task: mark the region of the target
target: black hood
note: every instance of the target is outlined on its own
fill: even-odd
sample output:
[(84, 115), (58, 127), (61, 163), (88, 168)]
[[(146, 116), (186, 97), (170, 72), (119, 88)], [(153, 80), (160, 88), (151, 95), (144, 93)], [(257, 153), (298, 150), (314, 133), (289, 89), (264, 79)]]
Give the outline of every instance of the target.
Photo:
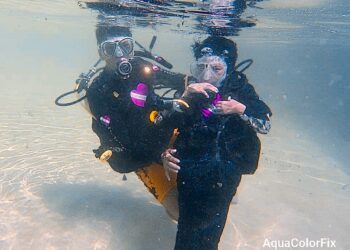
[(237, 46), (235, 42), (231, 40), (224, 37), (218, 36), (210, 36), (203, 41), (199, 43), (196, 42), (192, 47), (193, 47), (193, 52), (196, 59), (200, 58), (202, 55), (201, 50), (206, 47), (210, 47), (213, 51), (213, 55), (219, 56), (223, 57), (227, 65), (227, 73), (229, 74), (234, 71), (235, 63), (236, 65), (237, 55)]
[(97, 26), (96, 31), (96, 35), (97, 43), (100, 44), (104, 41), (106, 41), (108, 38), (113, 37), (121, 36), (130, 37), (132, 36), (132, 34), (129, 28), (127, 27), (116, 26), (106, 25), (101, 24)]

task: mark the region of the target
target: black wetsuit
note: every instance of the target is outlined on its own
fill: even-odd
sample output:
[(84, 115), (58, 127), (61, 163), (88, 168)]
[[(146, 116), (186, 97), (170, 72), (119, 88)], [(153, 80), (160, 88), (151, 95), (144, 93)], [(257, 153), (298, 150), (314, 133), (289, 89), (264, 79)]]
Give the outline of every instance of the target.
[[(130, 93), (140, 83), (147, 84), (151, 93), (154, 86), (167, 86), (183, 91), (184, 85), (184, 75), (180, 74), (175, 74), (158, 68), (154, 71), (152, 71), (152, 64), (140, 58), (135, 58), (131, 61), (133, 70), (130, 76), (126, 79), (120, 76), (113, 71), (106, 69), (95, 79), (89, 88), (87, 95), (89, 106), (94, 117), (92, 120), (92, 129), (98, 135), (101, 145), (98, 150), (94, 150), (97, 158), (106, 150), (112, 150), (113, 154), (108, 161), (110, 165), (115, 171), (123, 173), (134, 171), (155, 161), (160, 161), (160, 154), (165, 148), (171, 136), (172, 130), (159, 127), (151, 123), (148, 116), (154, 107), (147, 101), (145, 107), (136, 106), (131, 100)], [(105, 116), (111, 117), (109, 125), (100, 120)], [(150, 73), (145, 73), (145, 67), (151, 69)]]
[[(223, 100), (227, 100), (229, 96), (234, 99), (246, 105), (245, 116), (235, 115), (228, 115), (222, 116), (214, 115), (209, 118), (204, 118), (199, 111), (202, 105), (200, 100), (196, 97), (187, 100), (192, 108), (187, 114), (174, 114), (179, 116), (175, 121), (182, 121), (178, 124), (180, 134), (174, 146), (177, 150), (177, 156), (180, 160), (181, 169), (178, 174), (177, 181), (179, 196), (179, 218), (175, 250), (195, 250), (217, 249), (218, 245), (225, 223), (230, 203), (240, 182), (242, 174), (253, 174), (257, 168), (260, 151), (260, 142), (255, 132), (260, 131), (266, 133), (260, 128), (265, 128), (271, 114), (269, 107), (258, 97), (252, 85), (246, 82), (246, 78), (242, 75), (235, 75), (219, 90)], [(249, 116), (250, 120), (244, 119)]]

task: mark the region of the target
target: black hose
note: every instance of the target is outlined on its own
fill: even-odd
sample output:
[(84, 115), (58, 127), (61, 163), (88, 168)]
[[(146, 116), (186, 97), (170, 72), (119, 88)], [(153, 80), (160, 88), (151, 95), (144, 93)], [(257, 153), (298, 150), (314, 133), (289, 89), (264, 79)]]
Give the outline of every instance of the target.
[(70, 106), (75, 104), (78, 103), (86, 98), (86, 95), (85, 95), (82, 97), (74, 101), (65, 103), (61, 103), (59, 102), (62, 98), (72, 94), (78, 92), (77, 90), (72, 90), (74, 91), (70, 91), (63, 94), (59, 96), (55, 99), (55, 104), (58, 106)]
[(87, 89), (88, 87), (88, 83), (95, 74), (103, 69), (105, 67), (101, 67), (96, 69), (97, 65), (103, 60), (99, 59), (89, 71), (90, 72), (83, 74), (85, 73), (80, 74), (79, 78), (75, 81), (78, 85), (78, 87), (74, 90), (67, 92), (59, 96), (55, 99), (55, 104), (58, 106), (70, 106), (75, 104), (78, 103), (86, 98), (86, 95), (74, 101), (66, 103), (60, 103), (59, 101), (63, 98), (74, 93), (80, 93), (83, 89)]
[(175, 89), (170, 88), (170, 89), (164, 92), (161, 97), (165, 97), (166, 98), (165, 96), (169, 93)]
[[(242, 73), (252, 65), (253, 61), (252, 59), (247, 59), (243, 61), (236, 65), (235, 70), (241, 73)], [(244, 65), (247, 64), (245, 67), (242, 68), (244, 69), (238, 70), (240, 66), (241, 67), (243, 65)]]
[[(142, 51), (135, 51), (134, 54), (137, 57), (142, 57), (147, 58), (158, 63), (168, 69), (172, 69), (173, 67), (173, 65), (167, 61), (162, 57), (153, 55), (153, 54), (146, 50)], [(137, 43), (139, 46), (143, 46), (141, 45), (140, 45)]]

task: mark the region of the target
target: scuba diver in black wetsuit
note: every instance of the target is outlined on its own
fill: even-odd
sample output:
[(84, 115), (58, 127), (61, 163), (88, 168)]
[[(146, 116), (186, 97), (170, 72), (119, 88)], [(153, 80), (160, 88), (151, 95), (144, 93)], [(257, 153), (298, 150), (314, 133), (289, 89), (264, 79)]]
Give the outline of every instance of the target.
[(167, 171), (177, 173), (177, 182), (179, 197), (179, 219), (175, 250), (194, 250), (217, 249), (218, 245), (226, 220), (230, 203), (240, 182), (242, 174), (252, 174), (257, 170), (260, 152), (260, 141), (256, 133), (268, 134), (270, 127), (269, 118), (272, 114), (270, 109), (259, 97), (243, 73), (237, 70), (236, 62), (237, 56), (236, 44), (232, 41), (223, 37), (213, 37), (206, 38), (202, 43), (194, 44), (194, 54), (197, 61), (191, 65), (191, 71), (196, 80), (186, 88), (182, 98), (189, 103), (191, 109), (182, 113), (174, 113), (172, 117), (164, 121), (179, 127), (180, 134), (173, 148), (169, 149), (162, 153), (163, 165)]
[(170, 139), (172, 131), (166, 131), (161, 128), (154, 125), (149, 118), (150, 114), (156, 107), (159, 100), (154, 92), (154, 88), (161, 85), (171, 88), (177, 88), (180, 92), (184, 87), (184, 81), (185, 75), (172, 73), (139, 57), (134, 56), (133, 42), (134, 43), (128, 28), (123, 33), (121, 27), (99, 27), (96, 32), (98, 39), (100, 56), (106, 61), (106, 66), (99, 76), (95, 78), (87, 92), (87, 98), (91, 112), (95, 118), (92, 124), (93, 131), (98, 135), (101, 141), (101, 147), (95, 151), (98, 158), (107, 150), (113, 151), (108, 161), (112, 168), (116, 171), (123, 173), (134, 171), (150, 163), (159, 157), (158, 151), (165, 147), (164, 143)]
[[(107, 161), (114, 170), (121, 173), (135, 172), (149, 190), (165, 208), (171, 218), (177, 220), (178, 215), (176, 182), (174, 178), (170, 183), (165, 179), (164, 170), (161, 165), (160, 154), (167, 146), (174, 130), (155, 125), (156, 120), (152, 116), (154, 110), (172, 109), (174, 102), (170, 100), (164, 100), (155, 94), (155, 89), (163, 87), (176, 90), (175, 95), (179, 95), (184, 91), (185, 83), (185, 75), (171, 72), (141, 58), (134, 55), (132, 39), (127, 29), (122, 32), (120, 28), (100, 27), (96, 32), (100, 50), (100, 54), (106, 62), (106, 66), (104, 70), (93, 82), (87, 92), (87, 97), (91, 111), (95, 119), (92, 120), (92, 130), (100, 137), (101, 146), (95, 151), (96, 157), (103, 158), (107, 155)], [(153, 57), (158, 62), (169, 67), (167, 62), (160, 57)], [(123, 68), (128, 72), (120, 72)], [(146, 53), (148, 57), (152, 57)]]
[[(156, 56), (132, 39), (130, 29), (125, 27), (99, 25), (96, 30), (96, 34), (100, 57), (106, 63), (105, 67), (97, 69), (93, 67), (87, 74), (82, 74), (77, 81), (76, 91), (87, 94), (74, 103), (82, 100), (87, 101), (86, 107), (92, 116), (92, 129), (100, 139), (101, 145), (94, 151), (96, 158), (109, 163), (112, 169), (120, 173), (135, 172), (148, 189), (165, 208), (171, 218), (177, 220), (178, 214), (176, 180), (174, 179), (170, 182), (165, 178), (164, 170), (161, 164), (161, 153), (169, 145), (169, 141), (174, 140), (172, 128), (155, 125), (161, 118), (156, 114), (161, 111), (172, 110), (174, 106), (182, 105), (183, 101), (178, 100), (179, 104), (174, 97), (183, 93), (185, 86), (185, 75), (178, 73), (174, 73), (166, 69), (162, 65), (169, 68), (173, 66), (160, 56)], [(166, 98), (155, 93), (161, 90), (172, 90), (173, 96)], [(56, 104), (63, 106), (69, 104), (63, 104), (58, 101), (72, 91), (57, 98)], [(134, 42), (141, 47), (141, 51), (134, 50)], [(155, 38), (153, 38), (150, 48), (154, 46)], [(94, 77), (97, 71), (102, 73)]]

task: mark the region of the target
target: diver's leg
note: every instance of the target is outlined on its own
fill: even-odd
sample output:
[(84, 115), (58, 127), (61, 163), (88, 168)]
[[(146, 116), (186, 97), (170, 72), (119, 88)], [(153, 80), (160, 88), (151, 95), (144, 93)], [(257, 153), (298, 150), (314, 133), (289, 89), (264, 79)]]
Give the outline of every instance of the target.
[(192, 166), (187, 168), (183, 167), (180, 171), (178, 177), (179, 205), (179, 214), (178, 229), (175, 248), (177, 250), (194, 249), (207, 250), (213, 250), (217, 249), (226, 220), (231, 200), (235, 193), (240, 181), (241, 176), (230, 171), (226, 171), (226, 166), (220, 165), (206, 165), (200, 166)]

